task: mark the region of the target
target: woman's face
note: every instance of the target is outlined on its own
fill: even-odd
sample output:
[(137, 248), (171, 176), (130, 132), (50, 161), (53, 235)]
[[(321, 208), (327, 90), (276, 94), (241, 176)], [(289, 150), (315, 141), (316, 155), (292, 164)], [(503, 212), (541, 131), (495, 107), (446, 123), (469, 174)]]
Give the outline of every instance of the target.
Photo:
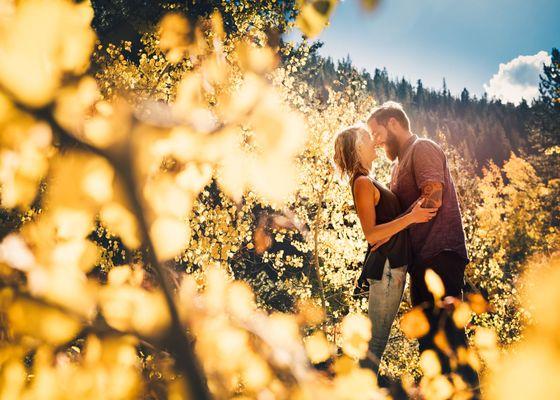
[(356, 139), (356, 149), (360, 163), (365, 168), (369, 171), (371, 169), (373, 161), (377, 158), (377, 153), (375, 144), (369, 132), (365, 130), (361, 130), (358, 135)]

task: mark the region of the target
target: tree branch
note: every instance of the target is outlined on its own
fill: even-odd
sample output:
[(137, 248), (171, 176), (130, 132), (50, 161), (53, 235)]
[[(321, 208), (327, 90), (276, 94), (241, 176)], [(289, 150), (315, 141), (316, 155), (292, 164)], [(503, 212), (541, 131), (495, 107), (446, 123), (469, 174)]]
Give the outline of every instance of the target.
[(65, 130), (53, 117), (53, 105), (50, 104), (42, 108), (34, 109), (27, 106), (12, 98), (12, 102), (19, 110), (32, 115), (48, 123), (60, 140), (59, 144), (62, 150), (69, 149), (77, 149), (97, 155), (104, 158), (112, 165), (116, 172), (122, 179), (127, 193), (129, 194), (134, 214), (138, 220), (143, 243), (147, 246), (148, 250), (146, 256), (148, 263), (153, 267), (164, 294), (167, 305), (171, 318), (171, 326), (166, 334), (165, 341), (169, 347), (169, 351), (175, 360), (177, 369), (185, 375), (186, 391), (191, 393), (193, 399), (209, 400), (211, 397), (202, 368), (192, 346), (191, 339), (187, 336), (188, 325), (181, 323), (175, 303), (167, 272), (157, 260), (152, 240), (149, 235), (148, 225), (133, 172), (133, 155), (131, 151), (130, 141), (128, 141), (122, 150), (109, 152), (98, 148), (86, 142), (81, 140)]

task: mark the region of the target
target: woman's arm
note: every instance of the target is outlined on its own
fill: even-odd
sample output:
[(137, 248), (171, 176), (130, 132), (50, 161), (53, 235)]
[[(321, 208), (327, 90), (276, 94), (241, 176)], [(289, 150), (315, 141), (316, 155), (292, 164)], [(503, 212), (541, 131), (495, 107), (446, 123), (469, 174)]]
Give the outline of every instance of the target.
[(376, 225), (375, 202), (380, 195), (378, 190), (368, 178), (360, 176), (354, 182), (355, 205), (366, 240), (370, 243), (374, 243), (394, 235), (414, 223), (426, 222), (436, 215), (437, 209), (433, 208), (421, 208), (423, 199), (419, 201), (410, 212), (399, 217), (394, 220), (387, 223)]

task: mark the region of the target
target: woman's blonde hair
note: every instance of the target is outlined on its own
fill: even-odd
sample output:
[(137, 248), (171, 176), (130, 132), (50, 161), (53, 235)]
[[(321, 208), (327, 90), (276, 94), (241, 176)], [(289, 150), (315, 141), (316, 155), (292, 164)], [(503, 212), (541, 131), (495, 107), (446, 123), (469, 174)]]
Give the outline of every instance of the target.
[(358, 174), (369, 175), (370, 171), (365, 168), (360, 162), (357, 150), (356, 142), (360, 134), (369, 134), (368, 129), (362, 124), (349, 127), (339, 132), (336, 137), (334, 147), (334, 157), (333, 159), (342, 177), (346, 177), (351, 184), (353, 184), (353, 180)]

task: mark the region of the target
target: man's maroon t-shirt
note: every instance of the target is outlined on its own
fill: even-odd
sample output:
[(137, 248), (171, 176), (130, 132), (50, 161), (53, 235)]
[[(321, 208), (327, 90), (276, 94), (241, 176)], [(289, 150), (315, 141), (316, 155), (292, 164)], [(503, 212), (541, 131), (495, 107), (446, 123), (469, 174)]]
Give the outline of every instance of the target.
[(422, 186), (428, 181), (443, 183), (442, 204), (432, 221), (412, 225), (409, 229), (409, 234), (412, 246), (414, 263), (424, 263), (441, 252), (447, 250), (454, 251), (468, 262), (465, 238), (457, 196), (452, 178), (448, 168), (446, 157), (441, 148), (433, 141), (413, 135), (400, 149), (397, 160), (393, 166), (390, 189), (396, 194), (403, 210), (408, 210), (420, 198)]

